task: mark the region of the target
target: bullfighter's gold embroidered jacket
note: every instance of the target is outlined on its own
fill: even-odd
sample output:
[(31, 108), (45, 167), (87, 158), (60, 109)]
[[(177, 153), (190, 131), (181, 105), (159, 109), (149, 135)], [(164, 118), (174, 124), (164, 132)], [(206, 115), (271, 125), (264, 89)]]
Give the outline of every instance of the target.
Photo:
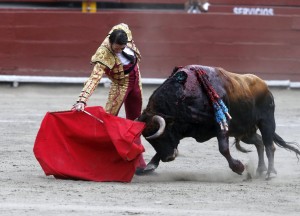
[[(113, 30), (117, 29), (121, 29), (125, 31), (127, 35), (128, 39), (127, 47), (133, 50), (137, 58), (138, 62), (142, 59), (139, 51), (135, 45), (133, 40), (131, 31), (127, 24), (122, 23), (113, 27), (94, 55), (92, 56), (91, 61), (94, 65), (94, 67), (90, 77), (85, 83), (83, 88), (78, 98), (78, 102), (82, 102), (86, 103), (94, 91), (96, 87), (99, 83), (103, 75), (106, 74), (108, 78), (112, 81), (112, 86), (115, 85), (119, 86), (118, 91), (120, 86), (123, 87), (123, 91), (121, 88), (121, 93), (125, 95), (125, 92), (128, 86), (128, 82), (129, 74), (125, 74), (124, 71), (123, 66), (121, 62), (111, 49), (111, 46), (109, 42), (109, 36)], [(108, 100), (108, 104), (106, 106), (106, 111), (109, 111), (111, 108)], [(109, 100), (112, 94), (110, 91)], [(119, 97), (121, 101), (123, 97)], [(141, 89), (141, 83), (140, 86)]]

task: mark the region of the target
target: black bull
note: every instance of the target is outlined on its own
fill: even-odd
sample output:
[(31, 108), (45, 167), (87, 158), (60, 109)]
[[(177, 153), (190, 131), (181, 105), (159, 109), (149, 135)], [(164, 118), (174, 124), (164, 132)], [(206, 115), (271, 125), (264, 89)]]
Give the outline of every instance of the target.
[[(232, 158), (229, 148), (229, 137), (235, 137), (237, 142), (242, 141), (248, 144), (255, 144), (258, 154), (258, 162), (257, 173), (260, 174), (267, 170), (267, 178), (272, 173), (276, 173), (274, 166), (274, 153), (275, 149), (273, 141), (279, 146), (295, 152), (297, 156), (300, 155), (299, 146), (295, 143), (287, 143), (281, 137), (275, 133), (275, 123), (274, 114), (275, 106), (272, 94), (263, 80), (254, 75), (250, 74), (241, 75), (229, 72), (221, 68), (216, 68), (197, 65), (190, 65), (183, 67), (175, 68), (171, 76), (159, 87), (155, 90), (149, 99), (148, 105), (137, 120), (147, 123), (143, 135), (154, 148), (157, 153), (153, 158), (146, 169), (156, 169), (160, 160), (165, 162), (174, 160), (177, 155), (177, 150), (180, 140), (186, 137), (191, 137), (195, 138), (197, 142), (204, 142), (216, 136), (220, 152), (227, 160), (231, 169), (238, 174), (242, 174), (244, 170), (244, 165), (238, 160)], [(204, 71), (207, 75), (207, 79), (211, 85), (226, 105), (232, 118), (229, 122), (228, 127), (228, 131), (222, 130), (215, 119), (213, 107), (205, 89), (199, 81), (195, 69)], [(268, 159), (268, 169), (266, 166), (264, 160), (264, 148)], [(258, 128), (261, 135), (257, 133)]]

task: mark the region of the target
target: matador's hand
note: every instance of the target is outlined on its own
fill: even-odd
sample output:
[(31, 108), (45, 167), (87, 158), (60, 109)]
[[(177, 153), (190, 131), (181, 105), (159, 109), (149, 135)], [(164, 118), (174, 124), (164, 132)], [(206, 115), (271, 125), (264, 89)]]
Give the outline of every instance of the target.
[(75, 110), (80, 111), (84, 111), (85, 105), (83, 102), (76, 102), (78, 103), (74, 104), (72, 109)]

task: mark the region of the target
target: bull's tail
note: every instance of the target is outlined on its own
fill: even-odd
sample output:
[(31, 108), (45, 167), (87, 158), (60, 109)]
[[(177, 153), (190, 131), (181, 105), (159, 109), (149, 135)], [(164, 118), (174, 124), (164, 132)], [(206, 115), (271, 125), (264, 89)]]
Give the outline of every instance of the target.
[(297, 158), (299, 159), (300, 153), (300, 147), (298, 143), (294, 142), (287, 142), (282, 139), (278, 134), (274, 133), (273, 141), (274, 141), (277, 146), (287, 149), (296, 153)]
[(244, 148), (240, 145), (240, 139), (236, 138), (235, 139), (235, 140), (233, 144), (234, 146), (235, 144), (236, 149), (241, 152), (246, 153), (252, 152), (251, 151)]

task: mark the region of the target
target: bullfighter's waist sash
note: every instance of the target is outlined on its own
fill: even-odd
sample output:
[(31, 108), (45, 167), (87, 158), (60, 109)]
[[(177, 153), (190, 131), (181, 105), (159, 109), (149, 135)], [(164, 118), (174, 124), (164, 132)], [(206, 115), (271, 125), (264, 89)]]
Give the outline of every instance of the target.
[(124, 72), (124, 74), (128, 74), (132, 71), (133, 71), (137, 63), (137, 59), (135, 59), (135, 63), (126, 65), (123, 66)]

